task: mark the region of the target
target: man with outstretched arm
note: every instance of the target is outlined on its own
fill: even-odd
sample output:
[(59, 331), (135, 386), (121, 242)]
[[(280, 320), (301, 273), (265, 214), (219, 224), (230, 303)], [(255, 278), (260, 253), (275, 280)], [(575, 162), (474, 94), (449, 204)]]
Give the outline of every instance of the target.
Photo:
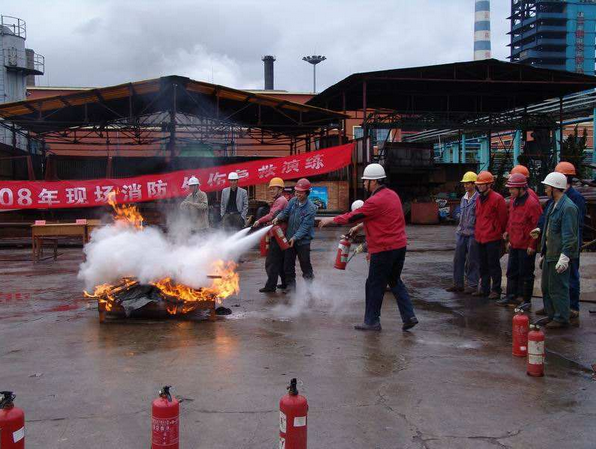
[(405, 259), (407, 240), (404, 215), (400, 198), (395, 192), (384, 185), (385, 171), (381, 164), (368, 164), (362, 176), (365, 188), (371, 194), (363, 206), (351, 212), (332, 218), (325, 218), (320, 220), (319, 227), (323, 227), (333, 223), (340, 225), (363, 223), (370, 256), (369, 274), (366, 281), (365, 292), (366, 302), (364, 323), (355, 326), (356, 330), (373, 331), (381, 331), (380, 314), (386, 286), (389, 285), (396, 299), (403, 324), (402, 329), (407, 330), (418, 324), (408, 292), (401, 279), (401, 274)]

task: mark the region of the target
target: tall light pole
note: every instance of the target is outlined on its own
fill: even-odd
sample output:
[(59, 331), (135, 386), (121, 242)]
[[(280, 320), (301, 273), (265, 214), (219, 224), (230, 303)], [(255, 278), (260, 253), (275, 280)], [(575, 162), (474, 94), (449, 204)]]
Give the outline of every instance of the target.
[(313, 65), (313, 93), (316, 93), (316, 65), (325, 60), (326, 60), (326, 57), (321, 55), (313, 55), (311, 56), (306, 56), (302, 58), (304, 62), (305, 61)]

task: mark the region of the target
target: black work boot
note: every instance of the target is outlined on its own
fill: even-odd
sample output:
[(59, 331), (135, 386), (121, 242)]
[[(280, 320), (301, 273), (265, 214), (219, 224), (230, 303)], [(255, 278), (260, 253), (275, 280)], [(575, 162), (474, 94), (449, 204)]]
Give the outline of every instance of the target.
[(419, 322), (416, 317), (412, 317), (403, 323), (402, 328), (403, 331), (406, 331), (412, 328), (419, 323)]
[(520, 303), (516, 300), (514, 295), (508, 295), (503, 298), (497, 301), (496, 300), (496, 305), (504, 307), (515, 307)]
[(580, 325), (580, 316), (579, 311), (578, 311), (571, 309), (570, 312), (570, 325), (575, 327), (579, 327)]
[(355, 330), (368, 331), (381, 331), (382, 329), (380, 323), (375, 324), (373, 325), (369, 325), (365, 323), (361, 323), (363, 324), (355, 325), (354, 328)]
[(520, 309), (524, 311), (529, 311), (532, 309), (532, 305), (531, 300), (527, 299), (524, 299), (518, 307)]

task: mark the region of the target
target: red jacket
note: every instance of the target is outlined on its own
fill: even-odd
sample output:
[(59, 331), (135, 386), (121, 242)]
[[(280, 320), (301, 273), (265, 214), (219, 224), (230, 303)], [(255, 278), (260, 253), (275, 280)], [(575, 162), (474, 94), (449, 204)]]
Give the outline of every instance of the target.
[(508, 209), (504, 199), (501, 195), (491, 189), (486, 196), (480, 194), (476, 203), (476, 213), (475, 236), (476, 241), (482, 244), (495, 241), (501, 240), (503, 235), (506, 230), (508, 219)]
[(515, 249), (524, 249), (531, 248), (536, 249), (538, 240), (530, 238), (530, 232), (537, 227), (542, 211), (541, 207), (537, 200), (533, 197), (528, 193), (520, 198), (510, 201), (509, 208), (509, 216), (507, 230), (511, 247)]
[(276, 198), (271, 207), (269, 213), (257, 220), (260, 226), (261, 225), (268, 223), (274, 219), (278, 213), (285, 209), (288, 205), (288, 201), (283, 194)]
[(402, 248), (407, 245), (407, 238), (405, 228), (405, 221), (401, 201), (397, 193), (385, 187), (381, 187), (375, 191), (362, 207), (352, 212), (341, 215), (334, 218), (334, 222), (338, 224), (351, 224), (363, 222), (366, 236), (369, 253), (372, 254)]

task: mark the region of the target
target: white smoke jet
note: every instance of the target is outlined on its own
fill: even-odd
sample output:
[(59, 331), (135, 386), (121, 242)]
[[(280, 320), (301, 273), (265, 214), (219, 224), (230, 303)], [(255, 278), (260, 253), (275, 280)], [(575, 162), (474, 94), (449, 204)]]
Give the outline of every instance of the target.
[(91, 291), (99, 284), (107, 283), (114, 284), (124, 277), (135, 277), (142, 283), (154, 282), (167, 277), (171, 278), (176, 282), (195, 288), (211, 286), (211, 280), (207, 276), (212, 273), (214, 263), (218, 260), (236, 260), (245, 252), (255, 245), (271, 227), (263, 228), (247, 236), (248, 230), (242, 230), (231, 236), (217, 230), (207, 236), (194, 236), (186, 242), (171, 239), (159, 229), (154, 227), (146, 227), (141, 230), (116, 224), (99, 228), (93, 233), (91, 241), (83, 248), (87, 259), (80, 266), (78, 278), (84, 281), (86, 290)]
[(321, 280), (316, 279), (311, 282), (302, 281), (297, 283), (296, 291), (289, 296), (289, 305), (280, 304), (271, 310), (272, 315), (279, 318), (295, 318), (310, 312), (328, 312), (333, 316), (346, 315), (353, 312), (354, 300), (346, 299), (345, 295), (338, 294), (341, 289), (341, 285), (335, 286), (329, 285), (329, 283)]

